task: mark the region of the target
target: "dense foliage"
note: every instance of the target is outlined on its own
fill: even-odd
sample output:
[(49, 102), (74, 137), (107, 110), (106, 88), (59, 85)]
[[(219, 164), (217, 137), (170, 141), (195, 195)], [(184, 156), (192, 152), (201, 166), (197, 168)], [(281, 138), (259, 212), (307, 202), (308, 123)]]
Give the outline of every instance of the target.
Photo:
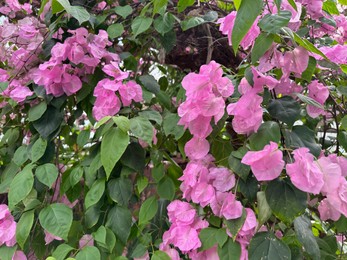
[(53, 0), (35, 1), (5, 0), (0, 9), (0, 125), (0, 258), (5, 260), (40, 259), (113, 259), (335, 259), (346, 255), (347, 207), (347, 104), (347, 16), (347, 0), (179, 0), (107, 1), (85, 0)]

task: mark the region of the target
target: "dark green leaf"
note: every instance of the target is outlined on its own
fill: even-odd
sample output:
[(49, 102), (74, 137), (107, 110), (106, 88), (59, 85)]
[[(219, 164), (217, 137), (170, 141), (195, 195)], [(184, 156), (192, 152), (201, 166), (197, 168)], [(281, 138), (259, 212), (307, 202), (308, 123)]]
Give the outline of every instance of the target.
[(258, 16), (261, 12), (263, 8), (263, 1), (261, 0), (243, 0), (237, 13), (232, 33), (232, 44), (234, 52), (235, 53), (237, 53), (237, 50), (242, 40), (245, 36), (251, 27)]
[(29, 210), (31, 211), (24, 212), (21, 217), (18, 223), (17, 222), (16, 233), (16, 239), (21, 248), (24, 249), (24, 245), (30, 233), (34, 220), (34, 210)]
[(9, 247), (8, 247), (5, 245), (4, 245), (0, 247), (0, 252), (1, 260), (13, 260), (13, 258), (12, 258), (17, 248), (17, 246)]
[(140, 112), (139, 113), (140, 116), (148, 119), (155, 122), (160, 125), (162, 124), (162, 118), (161, 114), (157, 111), (151, 110), (148, 110)]
[(109, 212), (107, 216), (106, 228), (107, 227), (108, 227), (115, 233), (117, 238), (125, 245), (129, 236), (132, 222), (132, 218), (131, 213), (128, 209), (121, 206), (120, 206), (115, 205)]
[(28, 152), (27, 146), (20, 146), (16, 151), (13, 156), (13, 161), (16, 165), (20, 166), (27, 161), (29, 157)]
[(144, 76), (140, 76), (139, 79), (140, 83), (142, 84), (144, 88), (153, 93), (156, 94), (160, 91), (160, 86), (156, 80), (152, 75), (142, 75)]
[(137, 17), (132, 21), (131, 28), (133, 32), (134, 36), (135, 37), (149, 29), (153, 21), (153, 19), (152, 18), (139, 16), (140, 17)]
[(320, 260), (320, 253), (318, 245), (316, 240), (312, 232), (312, 226), (310, 220), (305, 216), (304, 215), (297, 217), (294, 221), (294, 226), (296, 234), (298, 239), (302, 244), (303, 245), (306, 252), (309, 253), (313, 260)]
[(264, 146), (270, 143), (270, 141), (277, 143), (280, 141), (281, 135), (279, 124), (273, 121), (267, 121), (262, 124), (258, 130), (257, 133), (252, 134), (249, 139), (250, 147), (253, 150), (261, 150), (265, 147)]
[(200, 231), (199, 235), (202, 245), (199, 249), (199, 251), (201, 251), (209, 249), (218, 244), (217, 237), (217, 236), (221, 236), (221, 234), (226, 234), (224, 235), (226, 236), (222, 235), (223, 237), (221, 240), (225, 242), (227, 238), (227, 234), (225, 230), (222, 229), (219, 233), (220, 229), (212, 228), (205, 228)]
[(111, 128), (103, 137), (101, 144), (101, 161), (104, 168), (106, 172), (107, 179), (108, 179), (115, 165), (121, 157), (125, 151), (127, 147), (129, 142), (129, 135), (118, 128)]
[(202, 24), (206, 22), (202, 17), (193, 17), (183, 21), (181, 23), (181, 27), (183, 31), (185, 31), (189, 29), (197, 26)]
[(85, 208), (87, 209), (92, 206), (96, 204), (101, 198), (104, 192), (105, 188), (105, 179), (103, 178), (104, 179), (99, 179), (94, 182), (91, 188), (87, 193), (85, 199)]
[(47, 109), (43, 115), (37, 121), (33, 122), (33, 124), (34, 128), (38, 131), (41, 136), (46, 139), (56, 130), (57, 130), (62, 122), (63, 118), (62, 114), (59, 110), (52, 106), (48, 106)]
[(321, 149), (320, 145), (316, 143), (315, 137), (315, 133), (305, 125), (300, 125), (298, 126), (294, 126), (292, 130), (293, 131), (286, 130), (285, 135), (285, 140), (287, 147), (290, 147), (294, 149), (296, 148), (305, 147), (309, 148), (311, 153), (315, 156), (317, 157), (320, 155)]
[(155, 251), (152, 256), (151, 260), (169, 260), (171, 259), (165, 252), (161, 251)]
[(165, 135), (167, 136), (171, 134), (174, 135), (176, 140), (180, 139), (183, 135), (185, 131), (183, 126), (177, 124), (180, 118), (177, 114), (169, 113), (167, 113), (164, 117), (163, 123), (163, 127)]
[(286, 223), (291, 223), (294, 219), (305, 211), (307, 202), (307, 194), (299, 190), (286, 180), (281, 180), (277, 179), (269, 183), (265, 192), (267, 202), (275, 216), (281, 220)]
[(9, 207), (10, 209), (17, 205), (18, 203), (27, 197), (27, 196), (30, 192), (33, 186), (34, 181), (34, 177), (32, 171), (33, 166), (31, 165), (27, 165), (24, 169), (15, 176), (12, 181), (10, 186), (8, 195)]
[(245, 209), (243, 209), (242, 216), (236, 219), (224, 220), (224, 223), (230, 232), (233, 236), (233, 240), (235, 240), (245, 221), (247, 216), (247, 213)]
[(82, 248), (81, 251), (79, 251), (75, 258), (77, 260), (100, 260), (101, 258), (100, 252), (99, 251), (97, 247), (91, 246), (86, 246)]
[(299, 35), (293, 32), (295, 42), (296, 42), (301, 46), (305, 48), (305, 49), (309, 51), (317, 54), (328, 60), (329, 60), (325, 55), (324, 53), (323, 53), (310, 42), (306, 39), (301, 38)]
[(164, 16), (160, 16), (154, 20), (154, 27), (161, 35), (165, 35), (167, 33), (172, 30), (175, 22), (175, 17), (170, 13), (165, 13)]
[(291, 259), (291, 252), (288, 246), (278, 239), (276, 237), (273, 233), (267, 232), (258, 232), (252, 239), (250, 243), (248, 252), (250, 260), (261, 260), (266, 259), (287, 260)]
[(140, 116), (139, 117), (135, 117), (131, 119), (130, 120), (130, 129), (133, 135), (141, 139), (150, 145), (152, 144), (153, 134), (153, 126), (148, 119)]
[(52, 255), (56, 260), (62, 260), (66, 259), (67, 254), (73, 250), (74, 248), (69, 245), (65, 244), (61, 244), (55, 249)]
[(241, 247), (239, 243), (235, 241), (233, 241), (230, 237), (227, 242), (221, 247), (218, 247), (218, 255), (220, 260), (239, 260), (241, 255)]
[(42, 227), (50, 233), (54, 235), (62, 238), (66, 241), (72, 223), (73, 217), (72, 209), (64, 204), (60, 203), (54, 203), (56, 204), (51, 204), (46, 207), (42, 209), (39, 215), (39, 220)]
[(237, 158), (232, 154), (231, 154), (228, 159), (230, 169), (239, 176), (245, 181), (246, 181), (248, 176), (250, 172), (250, 166), (246, 165), (241, 163), (241, 160)]
[(146, 224), (155, 216), (158, 210), (158, 203), (157, 199), (153, 196), (145, 200), (141, 206), (139, 214), (139, 225)]
[(283, 98), (277, 99), (271, 99), (268, 106), (268, 110), (271, 116), (291, 126), (295, 123), (294, 122), (300, 118), (300, 106), (298, 102), (291, 97), (289, 96), (284, 96)]
[(271, 209), (268, 204), (266, 199), (265, 192), (263, 191), (259, 191), (257, 194), (257, 200), (258, 212), (258, 216), (259, 226), (260, 226), (264, 223), (271, 217), (272, 213)]
[(184, 11), (187, 7), (191, 6), (196, 2), (193, 0), (179, 0), (177, 4), (177, 9), (179, 13)]
[(268, 14), (263, 17), (259, 22), (259, 26), (263, 31), (271, 33), (278, 33), (282, 27), (283, 27), (287, 26), (289, 21), (290, 21), (292, 15), (290, 11), (281, 11), (277, 14), (271, 14), (273, 15)]
[(110, 38), (113, 39), (119, 37), (123, 34), (124, 30), (124, 29), (123, 25), (119, 23), (116, 23), (111, 25), (107, 28), (107, 32)]
[(274, 35), (272, 34), (265, 33), (261, 33), (256, 39), (251, 53), (251, 57), (252, 63), (256, 63), (265, 53), (271, 46), (274, 40)]
[(302, 74), (301, 78), (309, 82), (311, 82), (312, 77), (317, 65), (317, 63), (316, 59), (311, 56), (309, 58), (308, 66), (304, 72)]
[(118, 179), (114, 179), (110, 180), (107, 186), (109, 195), (112, 200), (122, 206), (123, 206), (127, 207), (130, 199), (132, 195), (132, 182), (128, 179), (120, 178), (116, 178)]
[(160, 197), (161, 198), (169, 200), (173, 200), (175, 195), (175, 185), (173, 181), (170, 177), (165, 176), (165, 177), (161, 179), (157, 186), (158, 194)]
[(36, 178), (42, 183), (46, 185), (47, 187), (51, 188), (53, 184), (56, 180), (58, 177), (58, 175), (59, 173), (57, 168), (54, 164), (48, 163), (47, 164), (41, 165), (36, 168), (35, 173)]
[(47, 104), (46, 102), (42, 102), (30, 108), (28, 114), (28, 120), (31, 121), (35, 121), (39, 119), (44, 113), (47, 109)]
[(140, 144), (136, 142), (131, 142), (128, 146), (121, 158), (120, 161), (123, 165), (128, 167), (140, 173), (143, 173), (145, 166), (145, 151)]
[(31, 161), (34, 162), (38, 161), (44, 154), (46, 150), (47, 145), (47, 141), (42, 139), (43, 138), (38, 138), (33, 145), (31, 149)]
[(127, 5), (123, 6), (118, 6), (114, 8), (114, 9), (116, 13), (117, 14), (121, 16), (125, 19), (128, 16), (133, 12), (132, 7), (130, 5)]

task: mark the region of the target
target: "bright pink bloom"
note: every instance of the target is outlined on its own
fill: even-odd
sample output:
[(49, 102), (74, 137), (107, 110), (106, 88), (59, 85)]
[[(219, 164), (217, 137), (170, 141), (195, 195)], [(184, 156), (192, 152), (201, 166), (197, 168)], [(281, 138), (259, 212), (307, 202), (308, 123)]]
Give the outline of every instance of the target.
[(262, 101), (262, 97), (258, 96), (254, 91), (249, 91), (241, 97), (236, 103), (229, 104), (227, 108), (228, 114), (234, 116), (232, 123), (234, 131), (240, 134), (246, 134), (248, 135), (252, 133), (257, 131), (261, 124), (262, 120), (263, 111), (260, 105), (261, 105)]
[(305, 192), (313, 193), (314, 194), (318, 194), (321, 190), (324, 184), (323, 176), (322, 172), (314, 161), (313, 155), (309, 153), (309, 149), (304, 147), (297, 149), (293, 151), (295, 162), (290, 164), (286, 164), (286, 169), (287, 173), (290, 177), (293, 184), (299, 189)]
[(245, 164), (250, 166), (253, 173), (258, 181), (267, 181), (275, 179), (280, 175), (283, 169), (284, 165), (283, 156), (282, 152), (278, 148), (278, 144), (270, 141), (270, 144), (265, 146), (262, 151), (248, 151), (243, 158), (241, 162)]
[(234, 219), (238, 218), (242, 216), (242, 208), (243, 210), (242, 204), (238, 201), (236, 200), (236, 196), (231, 192), (217, 192), (215, 197), (213, 199), (210, 204), (210, 206), (214, 214), (219, 217), (224, 217), (227, 219)]
[(169, 221), (173, 223), (178, 223), (184, 225), (189, 225), (193, 223), (195, 219), (196, 215), (196, 210), (188, 203), (177, 200), (171, 202), (167, 208), (168, 212)]
[(119, 92), (122, 102), (124, 106), (128, 106), (130, 105), (132, 100), (136, 101), (134, 102), (139, 102), (143, 100), (142, 97), (142, 89), (140, 85), (136, 84), (136, 82), (132, 81), (130, 81), (125, 84), (121, 84), (119, 88)]
[(121, 104), (120, 103), (119, 99), (114, 92), (111, 91), (107, 91), (104, 96), (98, 96), (94, 104), (93, 111), (93, 116), (97, 121), (101, 119), (106, 116), (112, 116), (116, 114), (120, 109)]
[(46, 245), (50, 244), (53, 240), (57, 240), (59, 241), (63, 240), (63, 239), (48, 232), (49, 231), (44, 230), (45, 235), (45, 239), (44, 237), (46, 243), (44, 244)]
[(114, 78), (114, 79), (119, 81), (125, 79), (129, 76), (129, 73), (127, 72), (123, 72), (119, 67), (118, 63), (116, 62), (112, 62), (109, 64), (104, 66), (102, 70), (108, 75)]
[(334, 208), (345, 216), (347, 217), (347, 182), (345, 178), (340, 176), (339, 185), (337, 189), (337, 190), (332, 191), (327, 194), (327, 198), (329, 202)]
[(209, 170), (209, 178), (213, 179), (213, 180), (212, 184), (217, 191), (224, 192), (228, 191), (234, 187), (235, 185), (235, 176), (229, 169), (222, 167), (214, 167)]
[(16, 231), (16, 227), (17, 223), (15, 222), (13, 217), (10, 212), (7, 205), (5, 204), (1, 204), (0, 207), (0, 246), (4, 244), (8, 247), (12, 247), (16, 243), (16, 239), (15, 235)]
[[(229, 44), (230, 46), (231, 44), (232, 32), (233, 30), (237, 12), (233, 11), (225, 17), (218, 20), (217, 23), (220, 24), (220, 29), (219, 29), (222, 33), (223, 34), (228, 36)], [(253, 45), (254, 42), (260, 33), (260, 29), (257, 25), (259, 18), (257, 18), (250, 29), (247, 33), (243, 40), (242, 40), (240, 45), (245, 49)]]
[[(309, 93), (308, 96), (318, 102), (319, 104), (324, 105), (325, 102), (329, 96), (329, 91), (327, 87), (315, 80), (311, 82), (308, 86)], [(318, 107), (311, 105), (307, 105), (307, 113), (313, 118), (315, 118), (322, 114), (324, 114), (324, 110)]]
[(337, 190), (339, 186), (340, 177), (342, 176), (342, 173), (340, 165), (336, 162), (332, 161), (330, 156), (328, 157), (322, 157), (318, 159), (316, 163), (322, 172), (323, 174), (324, 184), (321, 190), (321, 191), (324, 195), (326, 194)]
[[(332, 62), (339, 64), (347, 64), (347, 45), (342, 45), (338, 44), (331, 47), (325, 46), (318, 49), (323, 52)], [(314, 55), (315, 58), (318, 59), (323, 59), (322, 57), (318, 55)]]
[(217, 246), (215, 246), (211, 248), (210, 249), (199, 252), (196, 250), (193, 251), (188, 253), (190, 258), (190, 259), (195, 260), (218, 260), (220, 259), (217, 251)]
[(289, 51), (285, 52), (283, 59), (283, 63), (281, 67), (285, 74), (289, 74), (291, 72), (298, 73), (296, 74), (301, 75), (303, 71), (305, 71), (308, 65), (309, 57), (309, 52), (304, 48), (300, 46), (301, 47), (296, 47), (293, 51)]
[(180, 257), (178, 251), (176, 249), (172, 248), (168, 245), (164, 246), (164, 245), (162, 242), (159, 246), (159, 249), (164, 252), (169, 256), (171, 260), (180, 260)]

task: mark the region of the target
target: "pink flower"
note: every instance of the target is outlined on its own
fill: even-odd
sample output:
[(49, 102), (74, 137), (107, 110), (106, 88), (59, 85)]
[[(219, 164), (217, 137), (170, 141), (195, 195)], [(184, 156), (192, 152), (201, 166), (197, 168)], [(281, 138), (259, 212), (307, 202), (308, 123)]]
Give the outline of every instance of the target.
[(238, 201), (236, 200), (236, 196), (231, 192), (225, 193), (227, 192), (217, 192), (215, 197), (213, 199), (210, 204), (210, 206), (214, 214), (219, 217), (224, 217), (227, 219), (234, 219), (238, 218), (242, 216), (242, 208), (243, 210), (242, 204)]
[(241, 97), (236, 103), (229, 104), (227, 108), (228, 114), (234, 116), (232, 123), (233, 128), (237, 133), (242, 134), (246, 134), (248, 135), (252, 133), (257, 131), (261, 124), (262, 120), (263, 111), (260, 105), (262, 102), (262, 97), (258, 96), (254, 91), (249, 91)]
[(308, 65), (309, 58), (309, 54), (307, 50), (304, 48), (300, 46), (301, 47), (297, 47), (292, 51), (287, 51), (284, 55), (283, 60), (282, 69), (287, 76), (290, 72), (298, 73), (296, 74), (301, 75), (303, 71), (305, 71)]
[(123, 72), (122, 69), (121, 71), (117, 62), (112, 62), (111, 60), (110, 64), (104, 66), (102, 70), (108, 75), (114, 78), (114, 79), (119, 81), (125, 79), (129, 76), (129, 73), (127, 72)]
[(229, 169), (222, 167), (214, 167), (209, 169), (209, 177), (213, 180), (212, 184), (217, 191), (224, 192), (228, 191), (235, 186), (235, 176)]
[(24, 251), (20, 251), (18, 249), (14, 254), (12, 258), (12, 260), (27, 260), (27, 258), (23, 252)]
[(253, 173), (258, 181), (267, 181), (275, 179), (280, 175), (284, 166), (283, 156), (282, 152), (278, 148), (278, 144), (270, 141), (270, 144), (265, 146), (263, 150), (255, 152), (253, 151), (248, 151), (243, 158), (241, 162), (245, 164), (250, 166)]
[(168, 245), (164, 246), (164, 245), (162, 242), (159, 246), (159, 249), (164, 252), (169, 256), (171, 260), (180, 260), (180, 257), (178, 251), (176, 249), (172, 248), (169, 246)]
[(208, 152), (210, 147), (209, 143), (206, 139), (195, 137), (194, 137), (189, 141), (187, 142), (184, 149), (187, 156), (191, 159), (200, 159), (206, 156)]
[(173, 223), (177, 223), (185, 225), (189, 225), (193, 223), (195, 219), (196, 215), (196, 211), (189, 203), (180, 201), (179, 200), (175, 200), (170, 203), (167, 208), (168, 212), (169, 221)]
[[(237, 12), (233, 11), (225, 17), (218, 20), (217, 23), (220, 24), (220, 29), (219, 29), (222, 33), (223, 34), (228, 36), (229, 44), (230, 45), (231, 45), (232, 33), (234, 26), (235, 21)], [(240, 45), (245, 49), (246, 49), (252, 45), (260, 33), (260, 29), (257, 25), (259, 18), (257, 18), (250, 29), (247, 33), (243, 40), (242, 40)]]
[(331, 205), (339, 212), (343, 214), (343, 215), (347, 217), (347, 182), (345, 178), (340, 176), (339, 185), (337, 189), (337, 190), (332, 191), (327, 194), (327, 198), (330, 204)]
[(97, 120), (99, 120), (106, 116), (112, 116), (116, 114), (120, 109), (121, 104), (120, 103), (119, 99), (114, 92), (111, 91), (107, 91), (104, 96), (98, 96), (94, 104), (93, 111), (93, 117)]
[(44, 237), (46, 243), (44, 244), (46, 245), (50, 244), (53, 240), (57, 240), (59, 241), (63, 240), (63, 239), (48, 232), (49, 231), (44, 230), (45, 235), (45, 239)]
[(314, 161), (313, 155), (309, 153), (309, 149), (304, 147), (297, 149), (293, 151), (295, 162), (290, 164), (286, 164), (286, 169), (287, 173), (290, 177), (293, 184), (299, 189), (305, 192), (313, 193), (314, 194), (318, 194), (321, 190), (324, 184), (323, 174), (317, 165)]
[(120, 96), (123, 104), (124, 106), (128, 106), (130, 105), (132, 100), (136, 101), (134, 102), (138, 102), (142, 101), (142, 89), (140, 85), (136, 84), (136, 82), (132, 81), (130, 81), (125, 84), (120, 84), (119, 91)]
[(329, 219), (336, 221), (340, 218), (341, 214), (341, 213), (337, 210), (330, 204), (328, 199), (325, 199), (321, 201), (318, 207), (318, 210), (320, 215), (320, 219), (324, 221), (328, 220)]
[(4, 244), (6, 244), (7, 247), (11, 247), (15, 245), (16, 241), (15, 232), (16, 234), (16, 227), (17, 223), (15, 222), (13, 217), (10, 212), (7, 205), (5, 204), (1, 204), (0, 207), (0, 246)]
[(189, 252), (189, 257), (193, 260), (218, 260), (220, 259), (217, 251), (217, 246), (215, 246), (211, 248), (210, 249), (199, 252), (198, 252), (195, 250), (191, 252)]
[(331, 156), (327, 157), (322, 157), (317, 160), (317, 164), (318, 166), (321, 170), (323, 174), (324, 184), (321, 190), (321, 193), (326, 194), (337, 190), (339, 186), (340, 177), (342, 176), (342, 173), (340, 165), (336, 162), (333, 161)]
[[(329, 96), (329, 91), (327, 87), (315, 80), (316, 81), (313, 81), (307, 86), (309, 91), (309, 95), (308, 96), (318, 102), (319, 104), (324, 105), (325, 102)], [(324, 113), (324, 110), (318, 107), (311, 105), (307, 105), (307, 113), (313, 118), (315, 118)]]

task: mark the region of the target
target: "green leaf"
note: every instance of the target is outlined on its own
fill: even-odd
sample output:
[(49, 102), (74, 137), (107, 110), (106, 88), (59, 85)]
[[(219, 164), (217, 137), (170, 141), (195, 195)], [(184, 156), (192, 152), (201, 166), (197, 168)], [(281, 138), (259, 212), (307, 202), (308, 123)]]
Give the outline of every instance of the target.
[(106, 173), (107, 179), (108, 179), (115, 165), (121, 157), (125, 151), (127, 147), (129, 142), (129, 135), (118, 128), (111, 128), (103, 137), (101, 144), (101, 161)]
[(237, 235), (241, 229), (245, 222), (247, 215), (247, 213), (245, 209), (244, 208), (241, 217), (236, 219), (224, 220), (224, 223), (230, 232), (233, 236), (233, 240), (235, 240), (237, 236)]
[(259, 191), (257, 194), (258, 215), (259, 226), (263, 226), (261, 225), (266, 222), (272, 215), (272, 213), (271, 208), (270, 208), (266, 199), (265, 192), (263, 191)]
[(123, 6), (118, 6), (114, 8), (115, 12), (119, 15), (124, 19), (132, 13), (133, 11), (132, 7), (130, 5), (127, 5)]
[(117, 238), (125, 245), (129, 236), (132, 222), (132, 217), (131, 213), (128, 209), (121, 206), (119, 206), (115, 205), (109, 212), (107, 216), (106, 227), (108, 227), (115, 233)]
[(54, 203), (56, 204), (51, 204), (46, 207), (42, 209), (39, 215), (39, 220), (42, 227), (50, 233), (54, 235), (62, 238), (67, 241), (68, 234), (72, 223), (73, 217), (72, 209), (64, 204), (60, 203)]
[(101, 198), (104, 193), (105, 189), (105, 179), (103, 178), (101, 179), (99, 179), (94, 182), (91, 188), (86, 195), (85, 200), (85, 208), (87, 209), (92, 206), (96, 204)]
[(47, 187), (51, 188), (54, 182), (57, 180), (58, 176), (59, 173), (57, 168), (54, 164), (48, 163), (47, 164), (41, 165), (36, 168), (35, 173), (36, 178), (42, 183), (46, 185)]
[(304, 72), (302, 74), (301, 78), (307, 81), (307, 82), (311, 82), (312, 77), (317, 65), (317, 63), (316, 59), (311, 56), (309, 58), (308, 66)]
[[(226, 232), (224, 229), (210, 228), (205, 228), (200, 231), (199, 235), (202, 245), (199, 249), (199, 251), (201, 251), (206, 250), (211, 248), (217, 244), (219, 244), (218, 241), (224, 241), (223, 244), (225, 243), (228, 237)], [(217, 241), (217, 237), (218, 235), (219, 239)]]
[(179, 13), (183, 12), (187, 7), (192, 6), (195, 2), (195, 0), (179, 0), (177, 4), (177, 8), (178, 12)]
[(241, 42), (251, 27), (258, 16), (261, 12), (263, 8), (263, 1), (261, 0), (242, 0), (241, 4), (236, 17), (234, 26), (232, 32), (232, 44), (235, 55)]
[(130, 122), (128, 118), (123, 116), (113, 116), (112, 119), (114, 122), (122, 131), (127, 132), (130, 130)]
[(147, 118), (145, 118), (138, 116), (140, 117), (135, 117), (130, 119), (130, 129), (134, 136), (135, 136), (141, 139), (150, 145), (152, 144), (153, 134), (153, 126)]
[(324, 109), (324, 106), (323, 106), (315, 100), (311, 98), (300, 93), (295, 93), (295, 94), (300, 100), (309, 105), (311, 105), (319, 108)]
[(164, 117), (163, 123), (163, 127), (165, 135), (167, 136), (171, 134), (174, 135), (174, 136), (176, 140), (180, 139), (183, 135), (185, 131), (183, 126), (177, 124), (180, 119), (180, 117), (176, 114), (171, 113), (167, 113)]
[(165, 13), (164, 16), (160, 16), (154, 20), (154, 28), (162, 35), (164, 35), (173, 29), (175, 21), (175, 17), (170, 13)]
[(329, 60), (325, 55), (324, 53), (323, 53), (310, 42), (306, 39), (302, 39), (299, 35), (294, 32), (292, 32), (294, 37), (295, 42), (299, 44), (299, 45), (303, 47), (307, 50), (313, 53), (315, 53), (319, 55), (325, 59)]
[(283, 98), (277, 99), (271, 99), (268, 106), (268, 110), (271, 116), (291, 126), (295, 123), (294, 122), (300, 118), (300, 104), (290, 96), (284, 96)]
[(270, 143), (270, 141), (277, 143), (280, 141), (281, 135), (280, 128), (277, 122), (271, 121), (267, 121), (262, 124), (258, 130), (257, 133), (252, 134), (249, 139), (250, 147), (253, 150), (261, 150), (265, 147), (264, 146)]
[(132, 195), (132, 183), (129, 179), (121, 178), (116, 178), (118, 179), (114, 179), (110, 180), (107, 186), (109, 195), (112, 200), (122, 206), (128, 206), (129, 201)]
[(216, 137), (211, 144), (210, 152), (213, 156), (214, 157), (216, 162), (218, 162), (219, 165), (227, 167), (229, 166), (228, 162), (228, 158), (231, 153), (233, 150), (232, 146), (230, 144), (230, 140), (226, 140), (221, 138)]
[(146, 157), (146, 153), (145, 151), (140, 144), (136, 142), (131, 142), (128, 146), (121, 158), (120, 161), (123, 165), (128, 167), (131, 169), (135, 170), (136, 172), (143, 173), (145, 166), (146, 162), (145, 161)]
[(155, 78), (151, 75), (142, 75), (144, 76), (140, 76), (139, 79), (140, 82), (143, 87), (150, 92), (156, 94), (160, 91), (160, 86)]
[(157, 186), (158, 196), (159, 194), (160, 198), (165, 199), (172, 201), (174, 199), (175, 193), (175, 185), (173, 181), (170, 177), (164, 176), (159, 182)]
[(338, 3), (342, 5), (347, 5), (347, 0), (338, 0)]
[(27, 161), (29, 157), (28, 153), (28, 149), (27, 146), (23, 146), (25, 145), (21, 146), (15, 151), (15, 152), (13, 156), (13, 161), (16, 165), (21, 166), (23, 164)]
[(63, 115), (59, 110), (52, 106), (48, 106), (47, 109), (43, 115), (37, 120), (33, 122), (33, 124), (34, 128), (38, 131), (42, 138), (47, 139), (54, 131), (58, 129), (63, 120)]
[(152, 260), (168, 260), (172, 259), (167, 255), (168, 254), (162, 251), (155, 251), (152, 256), (151, 259)]
[(33, 186), (34, 182), (34, 177), (32, 171), (33, 166), (29, 164), (20, 172), (14, 177), (10, 185), (8, 196), (9, 204), (9, 208), (11, 209), (24, 199), (25, 199), (30, 192)]
[(271, 14), (273, 15), (268, 14), (266, 15), (260, 20), (258, 25), (263, 31), (271, 33), (278, 33), (282, 27), (283, 27), (287, 26), (290, 20), (292, 15), (290, 11), (281, 11), (277, 14)]
[(158, 210), (158, 200), (153, 196), (145, 200), (141, 206), (139, 214), (139, 225), (147, 224), (156, 214)]
[(135, 37), (149, 29), (153, 21), (153, 19), (148, 17), (137, 16), (133, 21), (131, 25), (131, 28), (133, 32), (134, 36)]
[(320, 254), (319, 247), (315, 238), (312, 232), (312, 226), (310, 220), (305, 216), (304, 215), (297, 217), (294, 221), (294, 228), (298, 239), (302, 244), (303, 245), (306, 252), (309, 253), (313, 260), (320, 260)]
[(94, 240), (96, 241), (98, 245), (106, 249), (111, 253), (116, 243), (116, 238), (114, 234), (109, 228), (105, 228), (104, 226), (100, 226), (98, 230), (97, 231), (93, 233)]
[(233, 241), (230, 237), (227, 242), (221, 247), (218, 247), (218, 255), (220, 260), (239, 260), (241, 255), (241, 247), (239, 243), (235, 241)]
[(71, 170), (73, 171), (68, 171), (63, 174), (62, 187), (64, 192), (68, 191), (71, 187), (72, 188), (80, 181), (82, 177), (84, 172), (82, 167), (76, 167)]
[(274, 34), (262, 33), (256, 38), (254, 45), (252, 49), (251, 56), (252, 63), (256, 63), (265, 53), (271, 46), (274, 40)]
[(347, 115), (345, 115), (342, 119), (340, 123), (341, 123), (340, 128), (341, 129), (347, 131)]
[(34, 220), (34, 210), (29, 210), (31, 211), (24, 212), (21, 217), (18, 223), (17, 222), (16, 233), (16, 239), (21, 248), (24, 249), (24, 245), (30, 233)]
[(157, 111), (151, 110), (148, 110), (140, 112), (139, 113), (140, 116), (148, 119), (155, 122), (160, 125), (161, 125), (163, 120), (161, 114)]
[(148, 178), (143, 176), (140, 176), (137, 180), (136, 184), (138, 193), (141, 194), (143, 190), (147, 187), (149, 182), (148, 183)]
[(38, 138), (33, 145), (31, 149), (31, 161), (34, 162), (38, 161), (44, 154), (46, 150), (47, 146), (47, 141), (42, 139), (43, 138)]
[[(68, 0), (53, 0), (59, 2), (61, 6), (65, 9), (67, 13), (74, 17), (74, 18), (78, 20), (79, 24), (81, 24), (84, 22), (89, 20), (90, 19), (90, 15), (86, 9), (80, 6), (71, 6), (71, 5)], [(57, 10), (54, 11), (57, 12)]]
[(45, 112), (47, 109), (47, 104), (46, 102), (42, 102), (30, 108), (28, 114), (28, 119), (30, 122), (38, 120)]
[(341, 215), (339, 219), (334, 223), (336, 228), (336, 230), (339, 234), (340, 233), (347, 231), (347, 218), (343, 215)]
[(241, 160), (237, 158), (232, 154), (229, 155), (228, 161), (230, 169), (239, 176), (245, 181), (246, 181), (248, 176), (250, 172), (250, 166), (246, 165), (241, 163)]
[(0, 247), (0, 252), (1, 260), (12, 260), (13, 258), (13, 256), (17, 248), (17, 246), (9, 247), (8, 247), (5, 245), (4, 245)]
[(249, 247), (248, 252), (250, 260), (272, 259), (281, 260), (286, 260), (291, 259), (291, 252), (288, 246), (278, 239), (273, 233), (269, 232), (259, 232), (252, 238)]
[(332, 15), (339, 15), (340, 13), (334, 0), (328, 0), (323, 2), (323, 6), (322, 9)]
[(289, 181), (276, 179), (277, 180), (272, 181), (269, 183), (265, 192), (267, 202), (275, 216), (281, 220), (286, 223), (291, 223), (294, 219), (305, 211), (307, 202), (307, 194), (299, 190), (292, 185)]
[(61, 244), (55, 249), (52, 255), (57, 260), (62, 260), (66, 259), (67, 254), (73, 250), (74, 248), (69, 245), (65, 244)]
[(165, 9), (168, 3), (168, 0), (152, 0), (153, 2), (153, 14), (162, 13), (161, 11), (165, 6)]
[(181, 27), (183, 31), (185, 31), (189, 29), (197, 26), (202, 24), (206, 22), (202, 17), (193, 17), (183, 21), (181, 23)]
[(124, 29), (123, 25), (119, 23), (116, 23), (111, 25), (107, 28), (107, 32), (110, 38), (113, 39), (114, 39), (121, 36), (123, 34), (124, 30)]
[(84, 246), (81, 251), (76, 255), (75, 259), (78, 260), (100, 260), (101, 258), (101, 256), (99, 250), (98, 251), (97, 247), (91, 246)]
[(316, 143), (315, 137), (315, 133), (305, 125), (300, 125), (296, 126), (293, 126), (292, 131), (286, 130), (285, 133), (285, 140), (287, 147), (290, 147), (294, 149), (302, 147), (306, 147), (310, 149), (310, 151), (313, 155), (317, 157), (320, 155), (321, 149), (320, 145)]

